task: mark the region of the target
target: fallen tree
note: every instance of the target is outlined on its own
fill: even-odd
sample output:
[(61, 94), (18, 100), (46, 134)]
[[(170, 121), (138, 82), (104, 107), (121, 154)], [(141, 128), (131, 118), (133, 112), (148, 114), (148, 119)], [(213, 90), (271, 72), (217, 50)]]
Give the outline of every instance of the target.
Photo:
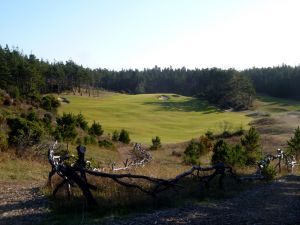
[[(57, 185), (53, 192), (54, 197), (60, 188), (67, 184), (68, 186), (68, 195), (70, 195), (70, 188), (76, 184), (79, 187), (87, 201), (89, 208), (98, 205), (92, 194), (91, 190), (96, 190), (97, 187), (89, 183), (86, 178), (86, 174), (96, 177), (108, 178), (123, 186), (130, 188), (135, 188), (145, 193), (154, 197), (159, 193), (164, 191), (172, 187), (183, 187), (177, 184), (179, 181), (188, 176), (195, 176), (199, 181), (204, 183), (206, 187), (209, 187), (211, 180), (220, 174), (218, 182), (220, 188), (223, 188), (223, 180), (226, 174), (230, 175), (238, 181), (237, 176), (233, 173), (232, 168), (221, 163), (206, 167), (198, 166), (193, 166), (188, 170), (171, 179), (164, 179), (141, 175), (127, 173), (122, 174), (108, 173), (85, 168), (82, 163), (80, 167), (76, 162), (73, 166), (66, 164), (62, 158), (54, 155), (54, 150), (57, 143), (48, 149), (48, 158), (52, 168), (51, 172), (49, 174), (49, 182), (51, 185), (51, 178), (55, 172), (64, 180)], [(200, 176), (201, 171), (212, 171), (212, 174), (208, 175)], [(146, 187), (136, 181), (143, 181), (149, 183)]]

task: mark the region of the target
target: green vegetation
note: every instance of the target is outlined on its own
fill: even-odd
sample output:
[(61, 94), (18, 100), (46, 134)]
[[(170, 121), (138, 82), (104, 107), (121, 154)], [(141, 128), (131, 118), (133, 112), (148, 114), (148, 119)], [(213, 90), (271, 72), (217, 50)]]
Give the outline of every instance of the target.
[(270, 165), (268, 165), (264, 167), (263, 167), (262, 171), (262, 175), (264, 176), (266, 180), (272, 180), (276, 177), (277, 173), (277, 172), (274, 166), (273, 166), (269, 164)]
[(29, 146), (39, 143), (43, 134), (44, 133), (43, 128), (37, 121), (31, 121), (27, 118), (17, 117), (13, 118), (9, 118), (7, 119), (7, 123), (10, 128), (9, 136), (8, 141), (10, 145), (14, 146), (18, 149), (22, 148), (22, 150)]
[(254, 165), (261, 157), (261, 153), (260, 136), (256, 129), (253, 127), (251, 127), (248, 132), (248, 133), (244, 135), (241, 139), (241, 144), (244, 148), (246, 152), (247, 156), (247, 162), (245, 162), (249, 165)]
[(297, 129), (295, 129), (294, 136), (289, 139), (291, 140), (287, 141), (288, 147), (290, 153), (297, 156), (297, 158), (300, 154), (300, 130), (299, 125)]
[(185, 164), (190, 164), (194, 165), (199, 163), (199, 158), (202, 153), (203, 155), (204, 150), (204, 146), (201, 142), (197, 142), (194, 140), (192, 140), (185, 149), (184, 154), (185, 155), (183, 160)]
[(118, 141), (119, 137), (119, 131), (115, 130), (114, 129), (112, 136), (112, 140), (114, 141)]
[(55, 97), (51, 95), (46, 95), (48, 96), (44, 96), (41, 100), (41, 107), (46, 110), (48, 111), (52, 111), (57, 109), (60, 105), (60, 103)]
[(98, 123), (94, 121), (89, 130), (89, 134), (95, 136), (101, 136), (103, 133), (102, 126)]
[(129, 132), (127, 130), (123, 129), (122, 129), (119, 135), (119, 137), (118, 141), (122, 142), (126, 144), (129, 144), (130, 142)]
[(225, 141), (221, 139), (222, 140), (218, 140), (214, 146), (213, 150), (212, 163), (221, 163), (221, 162), (231, 166), (235, 166), (236, 165), (241, 166), (245, 165), (246, 159), (246, 153), (242, 146), (238, 145), (231, 146)]
[(237, 166), (235, 165), (241, 166), (248, 165), (252, 166), (257, 164), (256, 163), (261, 157), (261, 153), (260, 136), (254, 127), (251, 127), (247, 133), (240, 139), (241, 144), (232, 145), (228, 144), (225, 140), (221, 139), (216, 142), (213, 148), (212, 163), (217, 163), (222, 162), (232, 166)]
[(160, 148), (161, 148), (161, 141), (160, 137), (156, 136), (155, 138), (152, 138), (152, 145), (150, 146), (150, 150), (156, 150)]
[(164, 143), (176, 143), (185, 141), (203, 134), (208, 130), (215, 133), (220, 133), (219, 124), (228, 120), (231, 126), (229, 131), (233, 132), (241, 127), (241, 123), (246, 130), (248, 128), (247, 124), (251, 121), (251, 118), (246, 116), (243, 112), (224, 112), (211, 105), (205, 101), (183, 96), (174, 97), (170, 94), (165, 94), (171, 98), (167, 101), (159, 100), (160, 94), (149, 94), (131, 95), (112, 93), (104, 93), (101, 97), (97, 98), (82, 96), (67, 95), (66, 98), (70, 100), (71, 104), (64, 104), (57, 110), (61, 115), (65, 112), (70, 112), (75, 114), (82, 113), (90, 124), (95, 120), (99, 121), (103, 127), (104, 131), (108, 133), (112, 133), (112, 137), (114, 137), (114, 131), (124, 129), (130, 132), (131, 139), (135, 142), (149, 143), (152, 137), (158, 136), (164, 140)]
[(111, 141), (107, 140), (99, 140), (98, 142), (99, 146), (107, 149), (115, 149), (115, 147), (113, 143)]

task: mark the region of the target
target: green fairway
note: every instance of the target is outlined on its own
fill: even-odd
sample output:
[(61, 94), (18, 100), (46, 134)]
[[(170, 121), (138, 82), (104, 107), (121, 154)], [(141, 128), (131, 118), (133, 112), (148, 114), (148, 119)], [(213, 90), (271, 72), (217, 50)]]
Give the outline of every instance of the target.
[(64, 104), (59, 109), (59, 113), (66, 112), (71, 112), (76, 114), (80, 112), (87, 118), (88, 122), (99, 121), (102, 125), (106, 133), (112, 133), (113, 130), (127, 129), (130, 133), (132, 141), (146, 143), (150, 143), (152, 138), (156, 136), (160, 136), (163, 143), (175, 143), (190, 140), (191, 138), (198, 137), (203, 134), (208, 130), (215, 132), (221, 132), (221, 123), (227, 121), (231, 129), (235, 129), (241, 126), (246, 129), (251, 118), (245, 116), (244, 113), (234, 112), (223, 112), (217, 109), (206, 102), (190, 97), (168, 94), (164, 94), (170, 98), (169, 100), (161, 100), (157, 98), (163, 94), (149, 94), (131, 95), (111, 93), (98, 97), (94, 97), (67, 95), (66, 97), (70, 100), (70, 104)]

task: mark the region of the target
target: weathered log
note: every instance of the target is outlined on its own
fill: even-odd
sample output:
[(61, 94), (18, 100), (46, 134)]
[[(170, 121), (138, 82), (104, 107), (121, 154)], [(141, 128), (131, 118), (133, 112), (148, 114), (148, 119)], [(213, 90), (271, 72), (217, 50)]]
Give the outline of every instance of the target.
[[(218, 175), (220, 175), (219, 180), (219, 187), (223, 189), (223, 179), (226, 173), (228, 173), (235, 178), (237, 178), (232, 171), (232, 168), (220, 163), (210, 166), (205, 167), (197, 166), (193, 166), (188, 170), (178, 175), (174, 178), (170, 179), (164, 179), (141, 175), (132, 174), (128, 173), (124, 174), (117, 174), (91, 170), (84, 167), (81, 160), (80, 165), (76, 164), (73, 166), (64, 165), (63, 160), (54, 160), (54, 148), (50, 148), (48, 152), (49, 161), (52, 167), (52, 169), (64, 179), (55, 189), (53, 193), (54, 196), (59, 189), (67, 183), (69, 188), (72, 185), (77, 184), (81, 190), (86, 199), (89, 206), (92, 207), (98, 204), (97, 203), (92, 194), (90, 189), (95, 190), (97, 187), (88, 183), (85, 174), (88, 174), (92, 176), (112, 179), (112, 180), (121, 185), (130, 188), (135, 188), (143, 192), (152, 196), (156, 196), (157, 194), (166, 190), (172, 187), (182, 187), (177, 184), (179, 181), (188, 176), (193, 175), (198, 177), (200, 182), (204, 182), (208, 188), (211, 180)], [(150, 187), (146, 188), (136, 182), (135, 184), (132, 180), (142, 180), (151, 183)], [(212, 175), (203, 176), (199, 176), (200, 171), (213, 171)], [(130, 182), (123, 179), (129, 179), (132, 181)], [(127, 166), (128, 162), (123, 165)], [(197, 175), (193, 174), (197, 171)]]

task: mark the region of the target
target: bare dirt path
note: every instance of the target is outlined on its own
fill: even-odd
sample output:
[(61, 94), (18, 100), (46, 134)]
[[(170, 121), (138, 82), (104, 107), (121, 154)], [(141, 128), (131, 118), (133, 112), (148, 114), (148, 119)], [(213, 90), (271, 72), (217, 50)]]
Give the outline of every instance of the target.
[(109, 219), (102, 224), (117, 224), (121, 225), (138, 224), (144, 225), (157, 224), (167, 225), (176, 224), (193, 224), (197, 225), (206, 224), (212, 225), (217, 224), (249, 224), (254, 225), (265, 224), (272, 225), (279, 224), (290, 225), (300, 224), (300, 176), (293, 176), (291, 175), (269, 184), (263, 185), (241, 193), (235, 197), (221, 201), (208, 203), (191, 204), (179, 208), (163, 210), (155, 212), (132, 217), (116, 219)]
[(47, 215), (48, 210), (47, 209), (48, 202), (46, 198), (41, 194), (39, 190), (45, 184), (37, 183), (18, 184), (14, 183), (0, 183), (0, 225), (20, 225), (39, 224)]
[[(149, 213), (142, 214), (125, 218), (108, 218), (100, 224), (116, 225), (143, 224), (141, 225), (160, 224), (164, 225), (173, 224), (208, 224), (212, 225), (217, 224), (269, 224), (280, 224), (289, 225), (300, 224), (300, 176), (291, 175), (268, 184), (259, 186), (247, 191), (245, 191), (234, 197), (229, 199), (207, 203), (189, 204), (178, 208), (161, 210)], [(0, 183), (0, 225), (21, 224), (19, 225), (38, 224), (43, 221), (47, 217), (48, 209), (47, 211), (48, 202), (46, 198), (39, 192), (39, 188), (44, 185), (40, 183), (24, 184)]]

